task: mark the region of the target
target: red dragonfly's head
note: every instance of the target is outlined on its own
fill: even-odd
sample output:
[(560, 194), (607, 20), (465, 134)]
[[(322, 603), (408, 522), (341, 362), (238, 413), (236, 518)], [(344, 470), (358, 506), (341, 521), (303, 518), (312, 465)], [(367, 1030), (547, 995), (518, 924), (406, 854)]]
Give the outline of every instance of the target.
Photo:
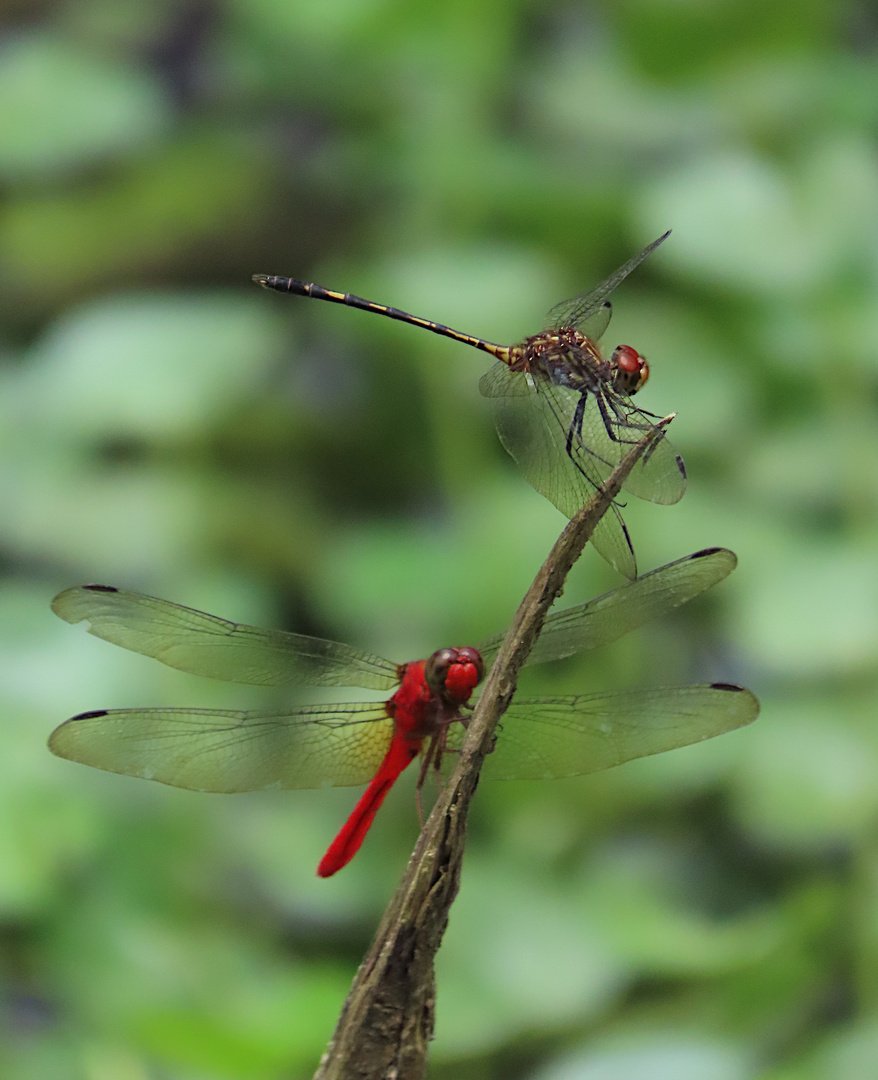
[(443, 648), (433, 653), (426, 662), (424, 671), (426, 680), (431, 689), (447, 701), (462, 703), (467, 701), (476, 685), (480, 682), (484, 675), (484, 664), (480, 653), (473, 647)]
[(621, 391), (630, 396), (635, 394), (647, 382), (649, 375), (649, 366), (643, 356), (630, 346), (620, 345), (615, 348), (610, 361), (613, 371), (612, 377), (614, 389)]

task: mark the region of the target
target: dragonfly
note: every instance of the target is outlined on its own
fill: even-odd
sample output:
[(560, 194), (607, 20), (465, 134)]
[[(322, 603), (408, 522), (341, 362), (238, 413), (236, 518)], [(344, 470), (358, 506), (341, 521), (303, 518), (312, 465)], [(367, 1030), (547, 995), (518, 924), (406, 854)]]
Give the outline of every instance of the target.
[[(49, 736), (49, 749), (61, 757), (105, 770), (193, 790), (230, 793), (277, 787), (287, 789), (369, 785), (317, 868), (321, 878), (335, 874), (357, 853), (386, 795), (403, 771), (420, 755), (417, 795), (431, 769), (439, 782), (447, 774), (471, 714), (470, 697), (499, 650), (505, 634), (494, 635), (477, 647), (440, 648), (425, 660), (398, 664), (350, 645), (306, 635), (239, 624), (154, 597), (105, 585), (84, 585), (64, 590), (51, 602), (54, 612), (69, 623), (87, 622), (91, 634), (185, 672), (231, 682), (263, 686), (351, 686), (394, 693), (386, 700), (247, 711), (192, 708), (142, 708), (88, 711), (65, 721)], [(577, 776), (706, 739), (751, 722), (758, 715), (759, 703), (749, 691), (731, 684), (713, 684), (512, 701), (483, 769), (486, 779), (540, 779)], [(679, 559), (588, 602), (550, 615), (527, 662), (543, 663), (602, 646), (686, 602), (729, 575), (738, 561), (728, 549), (710, 548)]]
[[(501, 443), (521, 469), (529, 483), (567, 516), (572, 517), (616, 466), (628, 446), (654, 428), (658, 417), (635, 407), (631, 399), (650, 377), (647, 360), (633, 347), (619, 344), (606, 360), (598, 344), (610, 322), (612, 306), (607, 296), (671, 234), (668, 230), (589, 292), (557, 305), (548, 313), (548, 328), (515, 345), (500, 345), (391, 307), (288, 277), (258, 274), (252, 280), (265, 288), (354, 307), (425, 329), (490, 354), (498, 362), (480, 379), (480, 392), (491, 400), (494, 420)], [(633, 468), (624, 485), (631, 494), (658, 504), (673, 504), (683, 497), (687, 479), (684, 461), (665, 436)], [(638, 573), (631, 539), (616, 503), (599, 523), (591, 540), (597, 551), (622, 574), (632, 580)]]

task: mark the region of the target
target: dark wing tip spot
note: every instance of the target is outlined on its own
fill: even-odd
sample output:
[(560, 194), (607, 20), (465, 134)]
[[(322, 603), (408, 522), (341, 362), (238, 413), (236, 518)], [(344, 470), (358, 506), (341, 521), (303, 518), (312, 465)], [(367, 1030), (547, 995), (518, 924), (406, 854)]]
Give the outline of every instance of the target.
[(79, 714), (71, 718), (68, 722), (73, 722), (81, 720), (104, 717), (108, 715), (108, 710), (98, 710), (94, 711), (90, 711)]
[(106, 585), (96, 584), (88, 584), (81, 587), (85, 590), (112, 593), (118, 593), (119, 589), (115, 587)]
[(688, 479), (686, 468), (683, 458), (679, 454), (676, 457), (676, 462), (678, 469), (680, 473), (684, 479)]
[(749, 693), (745, 688), (738, 685), (725, 683), (713, 683), (710, 688), (731, 692)]

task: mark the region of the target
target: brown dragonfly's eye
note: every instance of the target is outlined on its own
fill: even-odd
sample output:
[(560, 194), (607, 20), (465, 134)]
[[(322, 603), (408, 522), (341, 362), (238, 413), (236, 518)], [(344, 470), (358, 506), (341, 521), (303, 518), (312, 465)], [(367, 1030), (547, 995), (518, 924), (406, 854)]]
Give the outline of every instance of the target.
[(625, 345), (620, 345), (614, 351), (611, 358), (611, 365), (613, 369), (613, 387), (629, 395), (633, 395), (645, 384), (649, 376), (649, 367), (644, 357), (632, 347)]

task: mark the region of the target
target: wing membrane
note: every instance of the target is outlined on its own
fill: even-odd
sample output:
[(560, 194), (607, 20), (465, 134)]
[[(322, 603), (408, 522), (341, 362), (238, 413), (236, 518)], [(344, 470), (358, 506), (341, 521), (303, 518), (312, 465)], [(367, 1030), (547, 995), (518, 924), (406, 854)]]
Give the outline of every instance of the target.
[(68, 589), (56, 596), (51, 605), (56, 614), (71, 623), (87, 620), (89, 633), (112, 643), (153, 658), (185, 672), (230, 682), (268, 686), (308, 685), (313, 686), (356, 686), (368, 689), (387, 690), (399, 682), (396, 664), (345, 644), (288, 632), (267, 630), (232, 622), (157, 598), (111, 587), (87, 585)]
[[(570, 656), (576, 653), (609, 644), (633, 630), (683, 604), (728, 576), (737, 564), (736, 555), (728, 549), (716, 548), (700, 551), (663, 566), (588, 602), (548, 615), (527, 664), (541, 663)], [(495, 635), (480, 645), (479, 649), (487, 666), (492, 662), (505, 637), (505, 633)]]
[(364, 784), (371, 779), (385, 755), (394, 728), (382, 702), (304, 707), (293, 711), (239, 711), (196, 709), (143, 709), (103, 711), (83, 714), (61, 724), (49, 738), (49, 749), (58, 756), (108, 771), (193, 790), (216, 792), (242, 792), (268, 788), (301, 789)]
[[(594, 469), (605, 479), (634, 443), (655, 427), (655, 421), (635, 406), (630, 398), (617, 392), (603, 394), (604, 414), (595, 394), (590, 394), (586, 401), (580, 436), (571, 450), (580, 466), (586, 459), (594, 460)], [(636, 463), (622, 487), (632, 494), (649, 502), (666, 505), (677, 503), (686, 491), (686, 473), (682, 458), (666, 435), (662, 435), (647, 454)], [(575, 410), (578, 395), (571, 389), (549, 385), (553, 391), (573, 398), (572, 406)], [(609, 420), (610, 432), (605, 421), (604, 412)], [(569, 403), (564, 410), (564, 415), (570, 408)]]
[(573, 326), (585, 330), (582, 324), (592, 316), (605, 300), (625, 278), (645, 260), (670, 234), (669, 230), (646, 247), (592, 290), (582, 295), (560, 303), (551, 309), (548, 316), (548, 325), (553, 328)]
[[(547, 699), (516, 699), (500, 722), (495, 751), (486, 758), (482, 775), (488, 779), (550, 779), (583, 775), (616, 766), (630, 760), (706, 740), (754, 721), (759, 711), (759, 702), (748, 690), (724, 684), (716, 684)], [(461, 734), (452, 730), (454, 745), (459, 745)]]
[[(606, 479), (633, 443), (654, 427), (654, 421), (633, 406), (629, 397), (613, 394), (613, 405), (604, 406), (613, 435), (611, 439), (597, 396), (591, 392), (586, 399), (580, 432), (575, 434), (568, 454), (567, 440), (580, 397), (579, 391), (552, 383), (544, 377), (532, 376), (532, 386), (525, 374), (512, 371), (500, 360), (480, 380), (480, 392), (491, 399), (494, 421), (502, 444), (519, 466), (529, 483), (568, 517), (572, 517), (588, 499), (594, 489)], [(646, 457), (639, 460), (625, 481), (624, 488), (636, 496), (660, 504), (673, 504), (683, 496), (687, 480), (681, 458), (666, 436), (661, 438)]]
[[(503, 362), (499, 362), (481, 379), (480, 386), (483, 395), (490, 397), (496, 430), (503, 446), (519, 466), (527, 481), (570, 519), (581, 508), (612, 468), (599, 469), (594, 455), (575, 453), (576, 463), (566, 452), (566, 439), (578, 395), (542, 380), (532, 390), (523, 374), (511, 372)], [(593, 546), (611, 565), (628, 578), (636, 577), (636, 562), (629, 536), (617, 508), (613, 505), (599, 523), (592, 537)]]

